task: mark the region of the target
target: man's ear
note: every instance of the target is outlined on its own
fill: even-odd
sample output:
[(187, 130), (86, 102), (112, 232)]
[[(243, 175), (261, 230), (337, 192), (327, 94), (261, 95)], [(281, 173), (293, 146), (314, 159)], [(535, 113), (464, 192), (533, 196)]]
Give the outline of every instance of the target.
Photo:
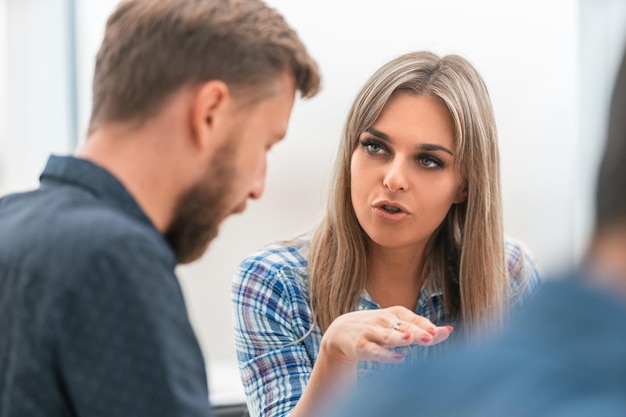
[(468, 192), (467, 191), (467, 185), (460, 185), (454, 200), (453, 203), (456, 204), (464, 203), (467, 199)]
[(193, 139), (200, 148), (204, 148), (208, 146), (219, 146), (215, 140), (219, 141), (219, 135), (221, 126), (228, 118), (223, 116), (230, 104), (230, 92), (228, 87), (224, 82), (217, 80), (212, 80), (200, 85), (197, 89), (196, 93), (192, 101), (191, 122), (193, 135)]

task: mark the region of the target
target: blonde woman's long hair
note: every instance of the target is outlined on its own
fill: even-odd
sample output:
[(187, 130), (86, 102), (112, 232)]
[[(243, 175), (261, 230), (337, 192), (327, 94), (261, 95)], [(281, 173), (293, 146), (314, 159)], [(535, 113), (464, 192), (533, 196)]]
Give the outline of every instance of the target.
[(351, 158), (361, 133), (373, 125), (392, 95), (398, 91), (437, 96), (446, 103), (454, 123), (456, 165), (458, 174), (467, 191), (467, 201), (453, 205), (442, 223), (430, 238), (425, 252), (424, 267), (425, 285), (443, 288), (446, 311), (458, 318), (469, 338), (477, 337), (501, 325), (508, 307), (508, 281), (505, 258), (497, 135), (491, 102), (484, 82), (473, 66), (462, 57), (455, 55), (441, 57), (429, 52), (417, 52), (400, 56), (381, 67), (365, 84), (350, 109), (334, 169), (333, 181), (326, 215), (313, 237), (309, 254), (310, 286), (310, 302), (314, 317), (323, 333), (335, 318), (355, 309), (364, 288), (368, 263), (368, 238), (358, 222), (351, 200), (350, 175)]

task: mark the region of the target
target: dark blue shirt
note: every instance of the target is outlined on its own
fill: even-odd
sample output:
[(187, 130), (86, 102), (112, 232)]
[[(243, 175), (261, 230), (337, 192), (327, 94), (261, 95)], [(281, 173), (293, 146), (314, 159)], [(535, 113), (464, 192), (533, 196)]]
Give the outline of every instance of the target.
[(0, 200), (0, 417), (75, 416), (103, 417), (158, 416), (206, 416), (210, 414), (205, 367), (200, 348), (189, 321), (180, 287), (174, 272), (177, 261), (171, 248), (121, 183), (104, 169), (86, 160), (52, 156), (41, 176), (41, 188), (30, 192), (10, 195)]

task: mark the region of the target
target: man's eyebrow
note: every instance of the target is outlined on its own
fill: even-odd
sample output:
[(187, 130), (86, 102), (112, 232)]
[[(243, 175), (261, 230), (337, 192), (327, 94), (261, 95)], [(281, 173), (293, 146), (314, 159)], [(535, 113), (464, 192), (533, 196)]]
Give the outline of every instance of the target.
[[(453, 152), (447, 148), (443, 146), (435, 144), (420, 144), (416, 145), (416, 149), (424, 151), (442, 151), (447, 153), (453, 156)], [(390, 137), (386, 134), (371, 127), (365, 130), (369, 133), (386, 142), (391, 142)]]

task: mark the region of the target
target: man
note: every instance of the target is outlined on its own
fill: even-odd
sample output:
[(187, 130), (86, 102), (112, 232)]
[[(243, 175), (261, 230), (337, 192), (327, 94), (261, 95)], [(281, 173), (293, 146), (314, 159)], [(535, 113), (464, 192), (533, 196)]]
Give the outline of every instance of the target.
[(482, 346), (459, 352), (442, 360), (382, 377), (370, 385), (364, 387), (333, 413), (324, 416), (359, 417), (390, 416), (398, 417), (419, 416), (533, 417), (626, 416), (626, 56), (619, 70), (611, 107), (607, 142), (597, 183), (596, 206), (596, 227), (588, 255), (580, 268), (557, 279), (547, 281), (532, 300), (525, 304), (499, 338)]
[(205, 416), (210, 414), (204, 362), (189, 321), (174, 270), (177, 264), (193, 261), (202, 255), (225, 217), (244, 209), (247, 198), (258, 199), (263, 192), (267, 151), (284, 136), (297, 89), (303, 97), (313, 96), (319, 88), (318, 68), (297, 36), (278, 13), (258, 0), (124, 0), (109, 18), (95, 67), (92, 114), (86, 141), (74, 157), (51, 157), (41, 176), (41, 187), (31, 192), (7, 196), (0, 203), (0, 416)]

